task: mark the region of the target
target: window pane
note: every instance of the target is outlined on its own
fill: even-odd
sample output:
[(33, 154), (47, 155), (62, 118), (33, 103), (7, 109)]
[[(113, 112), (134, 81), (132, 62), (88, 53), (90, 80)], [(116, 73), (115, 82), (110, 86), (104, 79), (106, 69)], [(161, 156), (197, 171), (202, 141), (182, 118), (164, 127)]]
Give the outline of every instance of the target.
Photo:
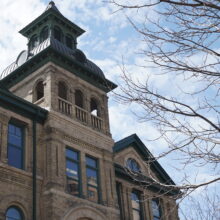
[(16, 136), (21, 137), (22, 136), (21, 133), (21, 128), (19, 127), (15, 127), (15, 132)]
[(132, 200), (132, 208), (139, 210), (140, 210), (140, 204), (138, 200), (134, 201), (136, 200)]
[(15, 131), (15, 126), (11, 124), (9, 124), (8, 128), (8, 132), (12, 134), (13, 134), (17, 133)]
[(66, 43), (67, 47), (71, 48), (72, 50), (73, 45), (73, 41), (71, 36), (66, 36)]
[(131, 193), (132, 207), (133, 209), (137, 209), (140, 210), (140, 200), (138, 194), (134, 192)]
[(97, 168), (97, 160), (90, 157), (86, 157), (86, 165), (96, 168)]
[(9, 143), (18, 147), (22, 147), (22, 141), (21, 137), (18, 137), (11, 134), (9, 134), (8, 139), (8, 141)]
[(54, 29), (54, 38), (58, 40), (58, 41), (62, 41), (62, 30), (61, 32), (60, 28), (56, 27)]
[(79, 153), (73, 150), (66, 148), (66, 166), (67, 184), (67, 191), (71, 194), (77, 196), (79, 196), (79, 180), (80, 182), (79, 175), (79, 162), (78, 164), (79, 157)]
[(8, 164), (17, 168), (18, 168), (22, 169), (23, 167), (22, 154), (22, 150), (16, 147), (9, 145), (8, 146)]
[(130, 158), (127, 160), (127, 169), (128, 167), (131, 171), (136, 172), (141, 172), (140, 166), (139, 165), (134, 159)]
[(66, 157), (70, 158), (74, 160), (78, 161), (79, 157), (78, 159), (78, 152), (71, 150), (67, 148), (66, 151)]
[(136, 210), (133, 210), (133, 220), (140, 220), (141, 219), (140, 216), (140, 212)]
[(95, 202), (98, 202), (98, 192), (97, 188), (96, 188), (89, 186), (88, 185), (87, 191), (88, 199)]
[(79, 184), (77, 180), (72, 179), (68, 178), (67, 181), (67, 188), (69, 193), (71, 193), (71, 194), (76, 196), (79, 195)]
[(19, 210), (13, 207), (11, 209), (10, 207), (7, 211), (6, 216), (6, 220), (22, 220), (22, 216)]
[(153, 216), (158, 218), (155, 219), (160, 218), (160, 210), (158, 202), (154, 200), (152, 200), (152, 208)]
[(42, 42), (47, 39), (49, 35), (49, 31), (47, 27), (45, 27), (42, 31), (40, 35), (40, 38), (41, 42)]
[(96, 187), (98, 186), (97, 181), (97, 171), (89, 168), (88, 167), (86, 173), (87, 171), (87, 183), (93, 186), (97, 186)]
[(79, 178), (78, 168), (79, 168), (77, 163), (75, 163), (71, 161), (67, 160), (66, 163), (66, 174), (67, 176), (75, 179), (78, 180)]

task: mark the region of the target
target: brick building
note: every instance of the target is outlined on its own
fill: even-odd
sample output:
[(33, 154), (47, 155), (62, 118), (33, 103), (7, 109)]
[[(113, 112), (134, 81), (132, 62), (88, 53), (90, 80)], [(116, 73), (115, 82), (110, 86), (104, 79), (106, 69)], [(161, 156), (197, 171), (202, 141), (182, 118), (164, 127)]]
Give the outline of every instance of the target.
[(163, 184), (174, 185), (172, 180), (160, 165), (153, 157), (141, 140), (134, 134), (115, 143), (111, 136), (109, 125), (108, 106), (108, 98), (107, 93), (116, 88), (115, 84), (107, 79), (101, 69), (86, 57), (84, 53), (77, 48), (77, 38), (85, 31), (62, 15), (52, 0), (45, 11), (37, 18), (19, 32), (28, 39), (28, 48), (19, 54), (17, 60), (5, 69), (1, 75), (0, 86), (0, 220), (6, 220), (121, 220), (178, 220), (176, 201), (179, 192), (155, 183), (151, 177), (153, 177)]

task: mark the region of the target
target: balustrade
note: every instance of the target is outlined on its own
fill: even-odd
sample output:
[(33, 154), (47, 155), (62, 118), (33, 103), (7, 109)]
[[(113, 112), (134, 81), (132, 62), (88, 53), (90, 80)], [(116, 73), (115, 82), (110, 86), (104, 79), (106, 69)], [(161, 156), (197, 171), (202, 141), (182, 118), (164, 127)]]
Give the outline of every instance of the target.
[(102, 119), (98, 117), (91, 114), (91, 123), (92, 127), (93, 127), (100, 130), (102, 129)]
[[(103, 130), (102, 129), (103, 120), (101, 118), (94, 115), (90, 114), (84, 109), (80, 108), (79, 106), (75, 106), (75, 118), (84, 123), (91, 124), (89, 125), (93, 127), (94, 128), (99, 130)], [(58, 104), (59, 112), (60, 112), (69, 116), (72, 116), (72, 103), (69, 102), (59, 97), (58, 100)], [(90, 118), (88, 119), (88, 114)]]
[(67, 115), (71, 115), (72, 113), (72, 104), (69, 102), (61, 98), (58, 98), (58, 107), (60, 112)]
[(77, 106), (75, 106), (75, 117), (79, 120), (85, 123), (86, 123), (88, 122), (87, 117), (88, 119), (87, 114), (88, 114), (87, 111)]

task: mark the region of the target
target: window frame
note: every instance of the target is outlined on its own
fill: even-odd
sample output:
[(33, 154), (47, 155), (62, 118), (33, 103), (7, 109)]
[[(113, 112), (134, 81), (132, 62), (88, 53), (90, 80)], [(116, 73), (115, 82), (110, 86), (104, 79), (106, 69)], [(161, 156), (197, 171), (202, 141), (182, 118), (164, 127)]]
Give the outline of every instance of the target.
[(25, 217), (23, 211), (18, 207), (13, 205), (13, 206), (8, 207), (5, 213), (6, 220), (7, 218), (8, 220), (8, 215), (7, 217), (8, 213), (7, 215), (8, 211), (11, 209), (13, 209), (17, 210), (20, 215), (20, 219), (13, 219), (15, 218), (12, 219), (9, 215), (10, 219), (9, 220), (25, 220)]
[[(78, 181), (73, 178), (69, 177), (66, 172), (66, 178), (68, 184), (68, 179), (71, 179), (78, 182), (78, 195), (74, 195), (72, 196), (82, 197), (82, 182), (81, 165), (81, 156), (80, 151), (74, 149), (74, 148), (67, 146), (65, 149), (65, 160), (67, 164), (67, 161), (71, 161), (72, 163), (77, 164), (78, 168)], [(78, 160), (76, 160), (67, 156), (66, 153), (67, 150), (69, 150), (75, 153), (77, 153), (78, 157)], [(68, 193), (70, 193), (69, 189), (68, 191), (68, 185), (67, 188)], [(67, 166), (65, 163), (65, 167), (67, 168)], [(66, 171), (66, 169), (64, 170)]]
[[(159, 199), (155, 198), (154, 197), (151, 201), (151, 207), (153, 220), (161, 220), (162, 219), (162, 215), (161, 202)], [(158, 208), (159, 216), (154, 215), (153, 208), (153, 202), (155, 202), (156, 203)]]
[[(68, 48), (73, 49), (74, 42), (74, 38), (69, 34), (66, 34), (65, 37), (65, 44)], [(68, 42), (69, 44), (71, 40), (71, 44), (69, 46)], [(67, 41), (70, 40), (69, 42)]]
[[(141, 173), (141, 168), (140, 164), (136, 161), (137, 160), (131, 157), (129, 157), (126, 161), (126, 165), (127, 169), (128, 169), (133, 172), (136, 173)], [(132, 167), (132, 163), (136, 163), (136, 164), (138, 168), (138, 170), (135, 170), (133, 166)]]
[[(63, 42), (63, 35), (64, 37), (62, 29), (58, 26), (54, 26), (53, 29), (53, 35), (54, 39), (55, 39), (60, 42)], [(59, 31), (60, 35), (60, 39), (57, 39), (55, 35), (56, 30), (57, 31)]]
[[(94, 201), (89, 199), (88, 194), (88, 186), (89, 186), (96, 189), (97, 191), (97, 197), (98, 195), (97, 203), (101, 203), (101, 198), (102, 194), (101, 196), (100, 183), (100, 168), (99, 159), (90, 155), (86, 154), (85, 156), (85, 160), (86, 174), (86, 179), (87, 193), (87, 197), (89, 201), (96, 202)], [(94, 186), (88, 183), (87, 169), (92, 169), (90, 170), (96, 171), (97, 179), (97, 186)], [(89, 165), (87, 165), (87, 158), (90, 158), (96, 161), (96, 168), (93, 167)]]
[[(13, 120), (10, 120), (8, 124), (7, 141), (7, 153), (8, 165), (14, 167), (18, 169), (25, 170), (25, 136), (26, 138), (25, 131), (25, 124), (22, 123), (17, 121), (18, 120), (11, 119)], [(21, 132), (21, 148), (20, 146), (21, 152), (21, 162), (20, 167), (15, 166), (9, 163), (9, 148), (13, 147), (14, 148), (19, 149), (19, 147), (11, 143), (9, 143), (9, 134), (10, 136), (9, 131), (10, 131), (9, 128), (10, 125), (14, 126), (15, 128), (19, 128)]]
[[(47, 26), (43, 27), (40, 33), (40, 38), (39, 36), (40, 42), (41, 43), (46, 40), (49, 36), (49, 28), (50, 27)], [(47, 29), (47, 36), (44, 40), (43, 35), (44, 34)]]
[[(39, 45), (39, 36), (36, 34), (35, 34), (30, 38), (29, 45), (29, 50), (31, 51), (36, 47)], [(36, 42), (35, 40), (36, 44), (36, 45), (32, 42), (34, 42), (33, 39), (35, 39), (36, 37)]]
[(134, 220), (134, 217), (133, 212), (135, 211), (139, 213), (140, 220), (144, 219), (143, 218), (143, 207), (140, 201), (141, 201), (141, 192), (137, 190), (133, 189), (131, 192), (131, 203), (132, 203), (133, 199), (132, 198), (132, 194), (135, 194), (137, 197), (139, 201), (138, 200), (139, 205), (139, 209), (134, 208), (132, 205), (132, 204), (131, 204), (132, 212), (132, 216)]

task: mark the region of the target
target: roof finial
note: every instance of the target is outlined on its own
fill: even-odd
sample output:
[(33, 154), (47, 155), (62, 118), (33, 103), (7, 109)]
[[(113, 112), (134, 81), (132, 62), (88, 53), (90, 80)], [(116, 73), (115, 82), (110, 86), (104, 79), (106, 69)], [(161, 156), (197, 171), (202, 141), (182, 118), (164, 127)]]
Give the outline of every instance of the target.
[(54, 1), (51, 1), (50, 0), (49, 5), (54, 6), (55, 6), (55, 5)]
[(59, 12), (59, 11), (55, 5), (54, 1), (50, 1), (46, 9), (46, 11), (50, 9), (51, 8)]

